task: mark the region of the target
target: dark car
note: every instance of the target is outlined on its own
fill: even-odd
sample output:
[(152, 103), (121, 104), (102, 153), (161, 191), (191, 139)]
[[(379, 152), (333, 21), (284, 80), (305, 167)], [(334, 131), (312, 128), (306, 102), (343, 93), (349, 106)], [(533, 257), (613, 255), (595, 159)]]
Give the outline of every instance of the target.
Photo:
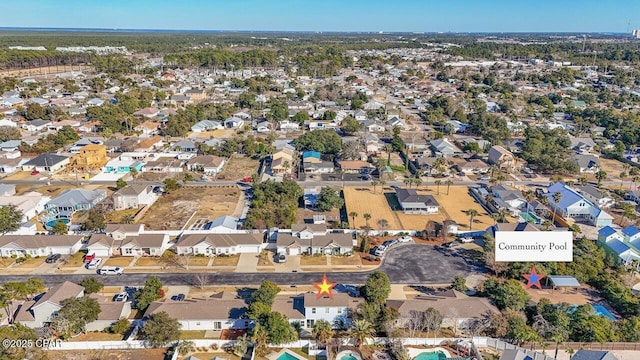
[(171, 297), (171, 300), (176, 301), (184, 301), (185, 297), (185, 294), (180, 293), (180, 294), (175, 295)]
[(57, 253), (55, 254), (53, 254), (47, 257), (45, 261), (47, 263), (54, 263), (60, 259), (61, 255)]
[(453, 240), (455, 241), (452, 241), (443, 245), (443, 246), (447, 248), (451, 248), (462, 244), (462, 242), (458, 240)]

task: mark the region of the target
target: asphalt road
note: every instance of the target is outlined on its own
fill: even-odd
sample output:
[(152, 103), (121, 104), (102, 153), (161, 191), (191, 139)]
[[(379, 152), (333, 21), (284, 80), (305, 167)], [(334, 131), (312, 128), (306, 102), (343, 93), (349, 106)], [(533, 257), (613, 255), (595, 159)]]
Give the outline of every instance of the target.
[[(418, 285), (449, 284), (456, 275), (466, 276), (470, 273), (471, 269), (462, 258), (455, 256), (449, 256), (432, 246), (411, 244), (398, 246), (389, 250), (379, 269), (388, 275), (392, 283)], [(307, 285), (321, 280), (323, 273), (311, 272), (281, 273), (262, 273), (207, 273), (207, 285), (258, 285), (263, 280), (270, 280), (282, 285)], [(141, 286), (151, 274), (159, 277), (163, 284), (172, 286), (179, 285), (187, 285), (194, 286), (198, 284), (196, 277), (197, 273), (190, 272), (178, 273), (126, 273), (122, 275), (101, 276), (101, 281), (110, 286)], [(83, 279), (92, 275), (70, 274), (47, 274), (45, 275), (0, 275), (0, 284), (11, 281), (24, 281), (29, 278), (36, 277), (41, 278), (48, 287), (67, 281), (78, 283)], [(359, 272), (331, 272), (327, 274), (330, 281), (334, 282), (352, 284), (364, 284), (371, 271)]]

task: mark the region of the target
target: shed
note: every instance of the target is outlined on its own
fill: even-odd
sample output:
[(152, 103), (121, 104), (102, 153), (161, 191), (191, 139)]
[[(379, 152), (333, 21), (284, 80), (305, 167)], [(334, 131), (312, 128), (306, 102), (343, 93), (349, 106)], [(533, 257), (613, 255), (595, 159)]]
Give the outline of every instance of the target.
[(576, 289), (580, 287), (580, 284), (577, 279), (571, 276), (561, 275), (547, 275), (547, 282), (551, 282), (552, 286), (554, 289), (558, 288), (562, 289), (567, 288), (571, 288)]

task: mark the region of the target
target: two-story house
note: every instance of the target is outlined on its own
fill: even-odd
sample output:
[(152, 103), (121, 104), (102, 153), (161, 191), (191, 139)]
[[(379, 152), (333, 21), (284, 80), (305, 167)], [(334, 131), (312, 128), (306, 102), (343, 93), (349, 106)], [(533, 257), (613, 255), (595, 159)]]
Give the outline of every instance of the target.
[(112, 197), (113, 198), (114, 210), (118, 211), (128, 209), (135, 209), (141, 207), (150, 205), (157, 199), (157, 195), (153, 191), (153, 186), (134, 184), (123, 188), (114, 193)]
[(84, 296), (84, 287), (68, 281), (53, 287), (37, 300), (26, 301), (16, 311), (15, 321), (20, 323), (30, 328), (38, 328), (43, 327), (51, 323), (58, 311), (62, 308), (60, 301), (71, 298), (79, 298)]
[(303, 327), (312, 328), (318, 320), (323, 320), (328, 321), (336, 329), (348, 329), (352, 321), (350, 314), (365, 299), (352, 297), (345, 293), (338, 293), (334, 292), (332, 297), (327, 296), (317, 297), (317, 293), (304, 293), (303, 300), (305, 320)]

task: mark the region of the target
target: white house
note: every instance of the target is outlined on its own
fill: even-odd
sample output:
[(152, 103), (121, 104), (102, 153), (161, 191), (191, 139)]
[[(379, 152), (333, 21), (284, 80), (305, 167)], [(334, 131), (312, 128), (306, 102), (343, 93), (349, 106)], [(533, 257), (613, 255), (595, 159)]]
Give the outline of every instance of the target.
[(305, 322), (301, 325), (306, 328), (312, 328), (317, 321), (324, 320), (332, 324), (333, 328), (340, 328), (345, 329), (349, 327), (352, 321), (350, 315), (351, 311), (355, 310), (359, 304), (363, 302), (363, 298), (353, 298), (347, 294), (334, 292), (332, 298), (325, 295), (319, 298), (317, 297), (316, 293), (307, 293), (303, 294)]
[[(584, 221), (597, 227), (612, 225), (613, 221), (613, 217), (593, 204), (574, 189), (560, 182), (556, 182), (548, 187), (547, 196), (550, 206), (556, 210), (557, 214), (565, 218)], [(555, 193), (560, 193), (560, 200), (556, 203), (553, 197)]]
[(133, 256), (137, 257), (144, 256), (160, 256), (170, 247), (169, 242), (169, 234), (141, 234), (137, 236), (127, 236), (122, 242), (120, 249), (121, 256)]
[(103, 234), (92, 234), (88, 242), (84, 248), (88, 254), (94, 254), (98, 257), (110, 257), (115, 255), (119, 255), (119, 249), (122, 243), (122, 240), (117, 240), (110, 236)]
[(124, 187), (113, 194), (113, 198), (114, 210), (118, 211), (128, 209), (134, 209), (145, 206), (151, 205), (157, 199), (157, 195), (153, 191), (153, 187), (148, 185), (141, 185), (135, 184)]
[(5, 257), (17, 256), (20, 257), (28, 255), (33, 257), (40, 256), (48, 256), (52, 254), (70, 255), (74, 254), (82, 248), (83, 235), (5, 235), (0, 237), (0, 256)]
[(144, 224), (106, 224), (104, 232), (108, 235), (112, 237), (117, 240), (123, 240), (129, 236), (137, 236), (144, 232)]
[(145, 312), (145, 318), (160, 312), (165, 312), (172, 318), (177, 319), (181, 325), (181, 330), (185, 331), (202, 330), (209, 330), (218, 331), (228, 329), (247, 329), (252, 325), (252, 321), (246, 316), (246, 305), (243, 299), (223, 299), (209, 298), (207, 299), (198, 299), (182, 301), (175, 301), (153, 302)]
[(191, 171), (201, 171), (205, 173), (205, 174), (214, 175), (220, 172), (224, 166), (226, 159), (224, 158), (212, 155), (198, 155), (188, 160), (186, 164), (187, 169)]
[(263, 234), (257, 234), (238, 233), (234, 234), (201, 234), (185, 234), (179, 239), (176, 245), (176, 252), (180, 255), (197, 255), (201, 254), (207, 256), (212, 256), (224, 254), (252, 253), (259, 254), (263, 248)]
[(227, 128), (236, 129), (241, 128), (244, 124), (244, 120), (238, 117), (233, 117), (233, 116), (229, 118), (227, 118), (224, 122), (224, 126)]
[(37, 192), (29, 192), (21, 195), (6, 195), (0, 196), (0, 206), (15, 205), (23, 214), (22, 222), (27, 222), (28, 220), (33, 218), (44, 210), (44, 205), (52, 199)]
[(435, 198), (431, 195), (419, 195), (415, 189), (408, 189), (396, 188), (396, 196), (401, 207), (406, 214), (435, 214), (439, 212), (439, 204)]
[(278, 253), (293, 255), (299, 255), (303, 253), (313, 254), (334, 255), (345, 254), (349, 253), (353, 250), (354, 242), (352, 233), (331, 232), (327, 229), (326, 224), (293, 224), (290, 232), (283, 230), (278, 231), (276, 242)]
[(53, 315), (57, 313), (63, 306), (59, 303), (63, 300), (71, 298), (79, 298), (84, 296), (84, 287), (67, 281), (59, 285), (53, 287), (36, 301), (26, 301), (17, 309), (16, 314), (15, 321), (20, 323), (30, 328), (39, 328), (47, 325), (51, 323), (53, 319)]

